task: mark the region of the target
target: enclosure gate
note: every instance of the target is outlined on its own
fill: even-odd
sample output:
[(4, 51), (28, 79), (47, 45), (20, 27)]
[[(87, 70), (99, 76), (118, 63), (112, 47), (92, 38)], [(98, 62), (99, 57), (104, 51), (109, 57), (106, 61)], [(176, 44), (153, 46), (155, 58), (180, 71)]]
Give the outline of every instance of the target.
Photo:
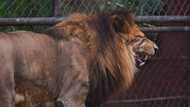
[(159, 51), (155, 57), (148, 61), (146, 65), (140, 68), (140, 72), (136, 73), (136, 79), (133, 85), (129, 90), (125, 91), (119, 92), (102, 105), (104, 107), (190, 107), (190, 38), (190, 0), (37, 0), (5, 0), (0, 2), (0, 21), (0, 31), (13, 31), (22, 29), (27, 30), (39, 31), (43, 29), (64, 19), (65, 15), (75, 12), (82, 12), (93, 13), (97, 12), (113, 10), (118, 8), (125, 7), (130, 8), (134, 10), (136, 14), (136, 19), (142, 26), (142, 30), (146, 32), (147, 35), (159, 45)]

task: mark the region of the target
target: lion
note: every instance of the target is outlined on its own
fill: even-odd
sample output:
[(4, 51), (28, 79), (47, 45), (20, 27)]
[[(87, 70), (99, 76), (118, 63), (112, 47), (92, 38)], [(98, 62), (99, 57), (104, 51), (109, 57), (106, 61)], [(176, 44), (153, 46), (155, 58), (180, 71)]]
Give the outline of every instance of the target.
[(27, 31), (23, 31), (0, 33), (0, 58), (1, 56), (0, 65), (0, 103), (1, 107), (70, 107), (97, 107), (114, 92), (119, 89), (123, 88), (125, 89), (130, 87), (133, 81), (136, 69), (137, 71), (136, 59), (143, 59), (147, 60), (150, 56), (154, 55), (157, 48), (156, 44), (147, 38), (134, 21), (133, 15), (127, 11), (114, 11), (112, 12), (95, 14), (89, 15), (80, 13), (76, 13), (69, 16), (64, 20), (55, 25), (44, 32), (39, 33)]

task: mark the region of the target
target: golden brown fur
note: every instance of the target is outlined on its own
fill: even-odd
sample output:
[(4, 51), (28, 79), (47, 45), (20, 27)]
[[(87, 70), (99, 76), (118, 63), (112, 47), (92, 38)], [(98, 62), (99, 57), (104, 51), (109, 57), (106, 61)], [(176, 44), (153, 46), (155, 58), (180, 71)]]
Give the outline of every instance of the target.
[[(133, 73), (135, 69), (135, 64), (133, 56), (130, 54), (132, 53), (125, 44), (126, 43), (125, 39), (114, 31), (113, 32), (114, 28), (112, 28), (113, 20), (110, 14), (101, 14), (97, 16), (89, 16), (81, 14), (74, 14), (67, 19), (61, 23), (57, 24), (54, 28), (55, 29), (62, 34), (61, 32), (65, 32), (65, 35), (59, 35), (64, 37), (62, 38), (69, 38), (73, 36), (78, 38), (86, 44), (86, 48), (88, 48), (88, 61), (94, 65), (98, 64), (98, 68), (102, 70), (102, 71), (97, 70), (93, 71), (94, 73), (98, 72), (102, 72), (106, 74), (108, 71), (113, 77), (118, 78), (128, 79), (124, 81), (123, 80), (119, 81), (125, 83), (121, 85), (129, 86), (130, 83), (133, 77)], [(97, 77), (96, 81), (98, 81), (98, 76), (99, 73), (98, 73), (92, 77)], [(119, 70), (117, 66), (121, 66), (119, 68), (123, 70)], [(118, 72), (120, 71), (125, 71), (123, 72)], [(123, 59), (127, 59), (128, 60), (123, 60)], [(117, 76), (121, 76), (122, 77), (117, 77)], [(68, 35), (69, 37), (66, 36)]]
[[(62, 34), (63, 31), (66, 35), (63, 36), (63, 38), (76, 37), (80, 39), (84, 44), (85, 42), (85, 47), (88, 51), (86, 57), (88, 64), (90, 83), (90, 92), (88, 93), (88, 97), (86, 102), (88, 107), (95, 107), (99, 105), (108, 96), (116, 90), (120, 88), (128, 88), (131, 84), (134, 77), (134, 74), (136, 70), (135, 58), (135, 54), (134, 49), (138, 50), (138, 45), (133, 43), (127, 44), (134, 40), (139, 36), (147, 39), (144, 34), (144, 33), (140, 31), (139, 27), (135, 24), (134, 19), (131, 13), (126, 11), (116, 11), (111, 13), (104, 13), (96, 15), (92, 15), (88, 16), (84, 14), (74, 14), (69, 17), (64, 21), (56, 25), (53, 29), (54, 31), (56, 28), (56, 32)], [(154, 43), (149, 40), (148, 42), (145, 42), (145, 46), (150, 45), (149, 49), (154, 50)], [(61, 38), (62, 35), (58, 34)]]
[[(137, 43), (136, 38), (140, 36), (144, 38), (144, 34), (138, 28), (129, 12), (115, 11), (115, 12), (92, 15), (78, 14), (74, 14), (68, 17), (63, 21), (57, 24), (53, 27), (49, 29), (44, 33), (23, 32), (5, 33), (0, 34), (0, 56), (6, 56), (7, 59), (4, 59), (3, 62), (0, 62), (0, 66), (9, 65), (0, 69), (1, 77), (8, 76), (5, 83), (0, 83), (1, 87), (0, 93), (0, 104), (4, 107), (13, 107), (14, 103), (13, 99), (15, 94), (14, 85), (16, 86), (17, 99), (15, 100), (19, 102), (20, 106), (27, 104), (28, 98), (36, 107), (47, 106), (47, 102), (53, 102), (57, 101), (56, 105), (59, 106), (64, 102), (64, 107), (97, 107), (110, 95), (116, 90), (120, 88), (128, 88), (132, 83), (136, 69), (135, 60), (135, 55), (139, 47), (142, 43), (134, 44)], [(155, 50), (152, 42), (143, 42), (143, 47), (149, 45), (151, 50)], [(10, 88), (5, 85), (3, 84), (10, 84)], [(6, 79), (0, 78), (2, 82)], [(5, 95), (8, 99), (3, 99)], [(40, 98), (43, 94), (44, 98)], [(3, 63), (7, 60), (8, 63)], [(4, 46), (8, 47), (6, 50)], [(6, 88), (8, 91), (4, 92)], [(40, 93), (33, 94), (37, 92)]]

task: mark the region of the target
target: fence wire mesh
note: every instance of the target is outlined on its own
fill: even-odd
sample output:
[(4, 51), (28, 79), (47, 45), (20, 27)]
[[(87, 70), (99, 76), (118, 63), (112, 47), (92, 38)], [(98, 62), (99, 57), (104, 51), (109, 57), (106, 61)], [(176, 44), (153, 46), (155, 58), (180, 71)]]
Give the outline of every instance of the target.
[[(136, 15), (151, 16), (165, 16), (170, 15), (181, 16), (190, 15), (190, 1), (188, 0), (40, 0), (36, 1), (32, 0), (1, 0), (0, 3), (0, 16), (3, 17), (38, 17), (59, 16), (64, 16), (71, 13), (76, 12), (82, 12), (91, 13), (114, 10), (121, 7), (125, 7), (130, 9), (134, 11)], [(45, 27), (33, 27), (28, 26), (20, 27), (9, 26), (9, 27), (0, 28), (1, 31), (12, 31), (20, 29), (24, 29), (31, 30), (39, 31)]]
[[(56, 0), (59, 2), (56, 4), (54, 4), (60, 8), (61, 15), (63, 15), (75, 12), (86, 12), (91, 13), (110, 10), (111, 9), (115, 9), (119, 7), (126, 7), (131, 9), (135, 11), (137, 15), (189, 15), (190, 13), (190, 1), (188, 0)], [(6, 17), (25, 16), (52, 16), (53, 14), (54, 1), (57, 1), (55, 0), (36, 0), (38, 1), (30, 0), (1, 0), (0, 3), (0, 16)]]
[[(1, 0), (0, 3), (0, 16), (3, 17), (43, 17), (60, 16), (64, 16), (71, 13), (76, 12), (81, 12), (92, 13), (104, 11), (108, 11), (116, 9), (121, 7), (125, 7), (130, 9), (133, 10), (136, 15), (149, 16), (165, 16), (169, 15), (182, 16), (190, 15), (190, 1), (188, 0), (40, 0), (36, 1), (32, 0)], [(6, 26), (8, 27), (0, 28), (1, 31), (12, 31), (20, 29), (32, 30), (39, 31), (45, 27), (23, 26), (22, 27)], [(181, 28), (184, 29), (186, 28)]]
[[(190, 75), (189, 71), (190, 65), (190, 58), (189, 52), (190, 46), (188, 42), (190, 38), (188, 37), (189, 33), (175, 33), (169, 32), (171, 33), (163, 33), (159, 34), (159, 47), (160, 49), (157, 55), (144, 66), (142, 67), (140, 72), (136, 74), (136, 79), (132, 87), (128, 90), (119, 94), (118, 94), (104, 105), (105, 107), (109, 106), (110, 107), (189, 107), (189, 79)], [(172, 37), (167, 36), (172, 34)]]
[(112, 9), (115, 9), (119, 7), (126, 7), (128, 8), (136, 11), (137, 15), (185, 15), (189, 14), (190, 6), (189, 0), (63, 0), (62, 4), (61, 5), (63, 12), (69, 13), (75, 11), (91, 12), (104, 11)]
[[(154, 41), (158, 41), (159, 47), (160, 47), (159, 54), (150, 60), (144, 67), (140, 68), (141, 71), (137, 73), (135, 81), (133, 85), (129, 90), (120, 92), (103, 105), (105, 107), (190, 107), (190, 97), (189, 99), (190, 91), (190, 74), (188, 70), (190, 69), (190, 59), (189, 50), (190, 50), (188, 41), (189, 39), (189, 33), (162, 33), (157, 37), (158, 34), (155, 34)], [(126, 7), (134, 11), (136, 15), (149, 16), (166, 16), (170, 15), (181, 16), (185, 16), (190, 15), (190, 0), (0, 0), (0, 17), (36, 17), (59, 16), (63, 16), (75, 12), (81, 12), (92, 13), (113, 10), (122, 7)], [(26, 30), (41, 31), (48, 26), (21, 26), (17, 27), (13, 26), (6, 26), (0, 27), (0, 31), (13, 31), (22, 29)]]

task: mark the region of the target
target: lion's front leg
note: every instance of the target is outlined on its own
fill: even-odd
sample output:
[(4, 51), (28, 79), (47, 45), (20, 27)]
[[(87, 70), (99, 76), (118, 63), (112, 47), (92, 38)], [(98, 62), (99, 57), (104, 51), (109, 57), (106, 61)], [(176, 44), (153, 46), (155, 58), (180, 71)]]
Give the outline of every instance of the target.
[(57, 107), (86, 107), (85, 104), (85, 103), (89, 89), (89, 74), (87, 66), (87, 62), (84, 56), (83, 51), (84, 51), (80, 42), (80, 40), (76, 39), (70, 39), (72, 40), (61, 42), (60, 42), (59, 46), (59, 50), (58, 55), (59, 53), (58, 64), (58, 73), (57, 78), (59, 82), (56, 83), (60, 86), (62, 86), (58, 88), (60, 89), (59, 94), (56, 103)]
[(67, 93), (64, 93), (64, 92), (60, 94), (60, 95), (57, 99), (55, 105), (56, 103), (56, 107), (86, 107), (85, 102), (87, 97), (88, 87), (86, 86), (82, 86), (82, 85), (78, 80), (78, 84), (72, 84), (74, 85), (69, 88), (72, 88), (65, 91)]

